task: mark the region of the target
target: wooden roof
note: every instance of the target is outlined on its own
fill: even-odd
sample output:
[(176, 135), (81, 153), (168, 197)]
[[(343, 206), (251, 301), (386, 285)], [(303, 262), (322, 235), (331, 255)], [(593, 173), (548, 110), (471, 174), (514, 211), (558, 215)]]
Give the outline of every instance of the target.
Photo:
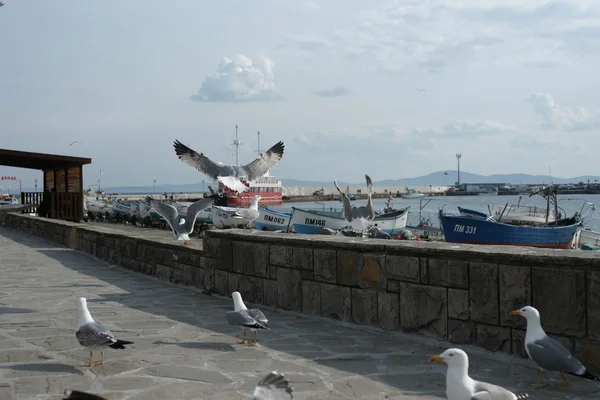
[(37, 153), (20, 151), (4, 149), (0, 149), (0, 166), (6, 166), (41, 170), (43, 170), (86, 165), (92, 162), (91, 158), (85, 158), (68, 156), (42, 153)]

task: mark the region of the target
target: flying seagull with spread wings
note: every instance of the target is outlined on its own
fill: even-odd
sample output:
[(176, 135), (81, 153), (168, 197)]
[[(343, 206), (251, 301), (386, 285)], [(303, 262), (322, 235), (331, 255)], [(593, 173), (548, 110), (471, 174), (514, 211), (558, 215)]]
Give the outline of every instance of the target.
[[(204, 174), (216, 180), (221, 177), (225, 177), (244, 178), (251, 182), (263, 176), (271, 169), (278, 165), (284, 153), (284, 143), (280, 141), (268, 150), (262, 153), (252, 162), (242, 166), (228, 165), (212, 160), (202, 153), (198, 153), (177, 140), (174, 143), (174, 148), (177, 155), (181, 160)], [(240, 187), (243, 192), (244, 188)]]

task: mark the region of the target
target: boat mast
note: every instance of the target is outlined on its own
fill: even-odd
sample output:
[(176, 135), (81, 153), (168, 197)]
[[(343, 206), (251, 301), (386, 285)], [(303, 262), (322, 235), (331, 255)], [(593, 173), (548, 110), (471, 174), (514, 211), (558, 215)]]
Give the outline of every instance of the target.
[(235, 150), (236, 166), (239, 166), (239, 146), (243, 144), (243, 143), (240, 142), (238, 138), (238, 126), (236, 123), (235, 128), (235, 139), (232, 144), (234, 147), (235, 145)]
[(257, 131), (258, 140), (258, 144), (257, 151), (259, 157), (261, 153), (260, 144), (260, 131)]

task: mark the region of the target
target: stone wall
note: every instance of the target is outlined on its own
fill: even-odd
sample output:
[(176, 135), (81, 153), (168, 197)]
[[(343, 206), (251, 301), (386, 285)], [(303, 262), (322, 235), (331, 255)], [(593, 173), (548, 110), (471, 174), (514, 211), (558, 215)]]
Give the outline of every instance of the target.
[(436, 243), (354, 239), (328, 236), (312, 236), (236, 230), (207, 231), (202, 250), (186, 247), (172, 240), (141, 237), (107, 228), (42, 219), (10, 213), (6, 222), (7, 226), (96, 256), (112, 263), (173, 282), (196, 286), (226, 296), (237, 289), (249, 302), (333, 318), (364, 325), (374, 325), (389, 330), (402, 330), (433, 338), (446, 339), (459, 344), (473, 343), (493, 351), (501, 351), (526, 356), (523, 346), (525, 322), (523, 318), (509, 316), (509, 311), (529, 304), (539, 309), (546, 332), (561, 341), (592, 371), (600, 372), (600, 251), (553, 250), (500, 246), (477, 246)]

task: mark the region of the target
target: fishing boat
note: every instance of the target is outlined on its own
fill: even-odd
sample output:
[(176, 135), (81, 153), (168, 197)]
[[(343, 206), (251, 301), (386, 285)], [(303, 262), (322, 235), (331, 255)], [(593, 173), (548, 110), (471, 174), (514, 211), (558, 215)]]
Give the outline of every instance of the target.
[(490, 210), (490, 215), (494, 217), (497, 221), (515, 225), (531, 225), (535, 226), (555, 222), (557, 218), (553, 209), (550, 209), (548, 213), (545, 207), (516, 205), (508, 206), (508, 204), (504, 206), (500, 205), (493, 205)]
[[(296, 233), (303, 234), (321, 234), (324, 228), (328, 228), (334, 230), (340, 230), (348, 226), (348, 223), (338, 212), (315, 210), (300, 209), (292, 206), (291, 222)], [(380, 228), (384, 233), (392, 234), (406, 228), (406, 224), (408, 219), (408, 211), (410, 207), (384, 214), (378, 215), (369, 223)]]
[(470, 209), (464, 208), (459, 206), (457, 207), (461, 216), (469, 217), (472, 218), (488, 219), (490, 216), (482, 212)]
[(113, 215), (130, 215), (130, 209), (131, 205), (123, 202), (117, 199), (116, 199), (112, 201), (113, 207), (112, 206)]
[(281, 230), (285, 231), (289, 230), (292, 214), (273, 210), (263, 206), (259, 208), (259, 217), (253, 221), (254, 228), (258, 230), (277, 231)]
[(406, 199), (417, 199), (422, 198), (426, 195), (424, 194), (419, 192), (414, 189), (410, 189), (407, 187), (405, 187), (407, 193), (401, 195), (401, 198)]
[(583, 229), (581, 231), (579, 245), (580, 243), (580, 246), (586, 245), (591, 246), (600, 246), (600, 232), (596, 232), (589, 229)]
[[(429, 218), (423, 218), (422, 211), (433, 199), (421, 199), (419, 202), (419, 218), (418, 216), (419, 223), (416, 225), (407, 225), (406, 228), (407, 229), (417, 236), (424, 239), (439, 240), (444, 240), (444, 234), (442, 230), (438, 227), (433, 226)], [(390, 206), (391, 200), (389, 200), (386, 208)]]
[(234, 214), (237, 212), (238, 208), (232, 207), (228, 207), (213, 205), (211, 208), (211, 214), (212, 224), (217, 228), (224, 229), (222, 228), (240, 227), (248, 224), (251, 220), (244, 218), (233, 218)]
[[(584, 202), (581, 212), (575, 212), (571, 218), (558, 219), (540, 226), (535, 226), (519, 224), (517, 225), (496, 221), (493, 216), (480, 217), (468, 215), (450, 215), (445, 213), (442, 208), (439, 212), (440, 222), (447, 242), (473, 244), (487, 244), (525, 246), (568, 249), (577, 247), (583, 225), (582, 213), (588, 202)], [(557, 189), (553, 186), (542, 189), (530, 195), (536, 194), (546, 198), (546, 215), (550, 215), (550, 210), (554, 208), (554, 215), (559, 215), (558, 206)]]

